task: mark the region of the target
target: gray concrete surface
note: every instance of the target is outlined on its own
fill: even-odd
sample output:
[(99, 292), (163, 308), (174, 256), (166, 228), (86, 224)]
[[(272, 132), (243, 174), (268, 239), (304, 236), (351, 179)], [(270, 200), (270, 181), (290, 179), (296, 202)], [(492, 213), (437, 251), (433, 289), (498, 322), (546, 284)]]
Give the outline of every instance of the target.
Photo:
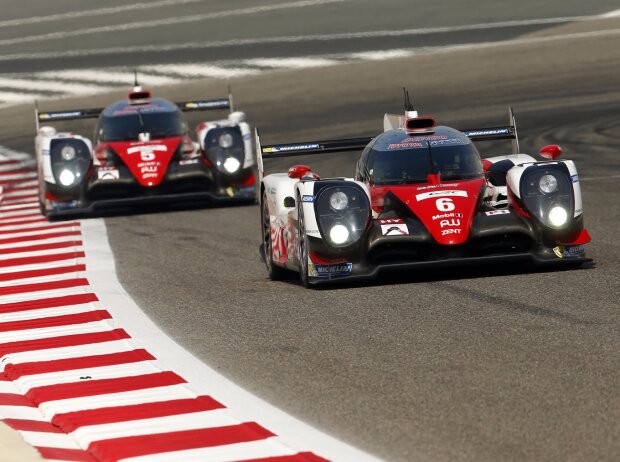
[[(618, 147), (620, 90), (616, 82), (620, 59), (619, 35), (466, 50), (397, 60), (243, 78), (234, 82), (237, 103), (260, 128), (265, 143), (370, 134), (380, 131), (383, 112), (401, 109), (400, 87), (407, 84), (421, 110), (457, 127), (504, 123), (507, 104), (516, 108), (523, 151), (532, 153), (543, 144), (559, 142), (580, 168), (587, 223), (594, 240), (589, 250), (597, 265), (576, 271), (520, 272), (504, 268), (405, 275), (366, 286), (307, 291), (294, 281), (269, 282), (257, 257), (259, 215), (256, 206), (114, 217), (106, 220), (121, 280), (140, 305), (163, 329), (216, 369), (258, 395), (317, 427), (391, 461), (617, 460), (620, 454), (619, 345), (618, 287), (620, 247), (616, 237), (620, 224)], [(26, 107), (0, 113), (0, 142), (18, 149), (31, 149), (30, 113)], [(353, 174), (355, 155), (336, 155), (311, 160), (321, 175)], [(618, 29), (620, 19), (543, 28), (529, 36)], [(223, 82), (207, 81), (166, 91), (171, 99), (220, 93)], [(466, 22), (502, 18), (505, 10), (477, 1), (478, 10), (462, 9)], [(594, 7), (566, 1), (552, 9), (546, 1), (540, 15), (588, 14)], [(500, 154), (502, 146), (489, 145), (483, 152)], [(534, 14), (528, 2), (515, 15)], [(85, 101), (65, 101), (58, 106), (69, 107)], [(88, 102), (97, 105), (105, 99), (99, 95)], [(612, 5), (597, 4), (595, 8), (614, 9)], [(287, 165), (266, 165), (274, 171)]]

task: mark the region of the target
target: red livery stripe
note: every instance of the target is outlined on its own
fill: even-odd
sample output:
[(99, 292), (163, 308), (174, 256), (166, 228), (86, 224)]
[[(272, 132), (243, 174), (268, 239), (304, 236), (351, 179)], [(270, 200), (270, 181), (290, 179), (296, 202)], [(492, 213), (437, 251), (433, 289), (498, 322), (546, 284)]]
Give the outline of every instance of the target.
[(39, 309), (50, 308), (65, 306), (69, 306), (94, 302), (99, 301), (95, 294), (91, 293), (87, 293), (85, 294), (80, 294), (46, 298), (40, 299), (0, 304), (0, 313), (16, 312)]
[(77, 449), (69, 449), (45, 447), (37, 447), (36, 448), (44, 459), (69, 461), (74, 462), (97, 462), (95, 458), (85, 451)]
[(11, 331), (32, 329), (59, 326), (80, 324), (108, 319), (112, 318), (111, 314), (105, 310), (98, 310), (94, 311), (89, 311), (81, 313), (33, 319), (7, 322), (0, 323), (0, 332), (6, 332)]
[(59, 433), (65, 433), (50, 422), (33, 420), (19, 419), (3, 419), (3, 422), (15, 430), (22, 431), (44, 432)]
[[(90, 284), (86, 278), (76, 278), (74, 279), (67, 279), (55, 281), (18, 285), (0, 288), (0, 296), (5, 295), (13, 295), (23, 293), (51, 290), (69, 288), (86, 286)], [(0, 305), (1, 310), (2, 305)]]
[(100, 462), (115, 462), (121, 459), (146, 455), (176, 451), (209, 447), (261, 440), (271, 437), (275, 435), (255, 422), (221, 427), (191, 430), (111, 439), (91, 442), (88, 448)]
[(35, 407), (35, 405), (24, 396), (19, 394), (7, 393), (0, 393), (0, 405), (14, 406), (18, 406)]
[(76, 231), (69, 231), (50, 233), (40, 234), (25, 236), (14, 237), (12, 238), (0, 239), (0, 245), (41, 240), (56, 238), (60, 237), (75, 236), (80, 236), (81, 232), (78, 230)]
[(0, 267), (6, 267), (24, 265), (45, 263), (85, 257), (84, 251), (74, 251), (72, 252), (67, 252), (63, 253), (46, 255), (14, 258), (0, 261)]
[(54, 243), (40, 244), (28, 246), (12, 247), (10, 248), (0, 249), (0, 255), (7, 254), (30, 252), (59, 249), (63, 248), (81, 246), (83, 241), (64, 241)]
[(169, 371), (157, 373), (126, 377), (106, 379), (88, 380), (79, 383), (57, 384), (31, 388), (25, 395), (27, 398), (39, 405), (44, 402), (98, 395), (131, 391), (159, 387), (181, 384), (186, 382), (183, 378), (174, 373)]
[(61, 336), (42, 339), (19, 341), (0, 344), (0, 357), (9, 354), (21, 352), (73, 346), (106, 342), (131, 338), (122, 328), (109, 331)]
[(221, 409), (225, 407), (209, 396), (200, 396), (193, 399), (181, 399), (124, 406), (119, 406), (58, 414), (52, 419), (52, 423), (68, 433), (73, 431), (79, 427), (153, 418)]
[(4, 230), (0, 231), (0, 235), (20, 233), (26, 233), (42, 231), (71, 227), (75, 227), (80, 224), (77, 222), (67, 222), (65, 223), (56, 224), (52, 224), (45, 226), (40, 226), (28, 228), (17, 230)]
[(83, 272), (87, 269), (83, 263), (78, 265), (64, 266), (58, 267), (46, 268), (35, 270), (22, 271), (0, 274), (0, 282), (7, 281), (40, 277), (64, 274), (69, 273), (76, 273)]
[(48, 361), (34, 362), (6, 365), (4, 372), (5, 376), (10, 380), (15, 380), (25, 375), (29, 375), (97, 367), (131, 363), (157, 359), (144, 349), (139, 349), (130, 351), (100, 355), (71, 358)]

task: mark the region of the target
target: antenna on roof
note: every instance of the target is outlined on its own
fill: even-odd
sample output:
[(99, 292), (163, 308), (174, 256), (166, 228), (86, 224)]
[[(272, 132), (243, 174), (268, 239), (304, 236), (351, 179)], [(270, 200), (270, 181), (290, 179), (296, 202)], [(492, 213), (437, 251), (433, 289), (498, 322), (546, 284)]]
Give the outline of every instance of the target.
[(408, 90), (404, 87), (403, 86), (404, 100), (405, 112), (405, 116), (408, 118), (413, 118), (418, 117), (418, 113), (417, 112), (414, 108), (412, 103), (411, 102)]
[(137, 73), (137, 69), (134, 69), (134, 87), (133, 91), (136, 92), (137, 92), (141, 91), (141, 87), (138, 81)]

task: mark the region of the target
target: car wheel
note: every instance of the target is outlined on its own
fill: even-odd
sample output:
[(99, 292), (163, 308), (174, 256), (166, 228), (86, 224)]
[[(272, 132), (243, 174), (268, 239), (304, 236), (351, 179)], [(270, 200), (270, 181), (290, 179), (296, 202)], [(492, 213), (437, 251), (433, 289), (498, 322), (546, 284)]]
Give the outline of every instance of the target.
[(302, 284), (307, 288), (310, 286), (310, 279), (308, 273), (308, 241), (305, 229), (305, 224), (303, 212), (303, 208), (301, 200), (298, 200), (298, 229), (299, 235), (297, 243), (298, 247), (299, 265), (299, 273)]
[(262, 237), (263, 241), (262, 244), (264, 251), (264, 260), (268, 273), (268, 277), (272, 280), (278, 280), (285, 279), (288, 274), (288, 271), (276, 265), (273, 260), (271, 234), (271, 225), (266, 195), (263, 194), (262, 201), (261, 215), (262, 227)]

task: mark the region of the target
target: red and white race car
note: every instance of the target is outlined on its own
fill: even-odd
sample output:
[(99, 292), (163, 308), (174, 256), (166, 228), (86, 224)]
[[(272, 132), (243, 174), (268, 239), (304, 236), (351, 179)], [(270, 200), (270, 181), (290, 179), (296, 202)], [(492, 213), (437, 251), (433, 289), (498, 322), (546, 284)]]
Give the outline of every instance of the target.
[[(125, 101), (118, 101), (104, 108), (43, 112), (36, 110), (37, 132), (35, 143), (35, 151), (38, 164), (41, 212), (50, 217), (90, 213), (111, 209), (128, 208), (150, 203), (177, 202), (233, 202), (254, 203), (256, 197), (255, 162), (251, 146), (251, 133), (243, 112), (232, 112), (232, 97), (213, 100), (199, 100), (174, 103), (162, 98), (152, 98), (151, 93), (136, 86)], [(182, 112), (210, 110), (231, 109), (228, 118), (199, 123), (195, 130), (197, 142), (191, 140)], [(59, 132), (52, 126), (38, 124), (87, 118), (97, 118), (93, 140), (71, 132)]]
[[(446, 126), (437, 126), (432, 117), (420, 117), (408, 103), (404, 116), (385, 114), (385, 132), (375, 137), (262, 146), (256, 130), (260, 186), (262, 230), (261, 254), (271, 279), (283, 278), (289, 270), (298, 272), (305, 286), (333, 280), (373, 278), (381, 272), (469, 264), (528, 261), (539, 265), (568, 263), (576, 266), (590, 260), (585, 257), (585, 245), (591, 239), (584, 227), (580, 184), (574, 162), (556, 160), (562, 150), (557, 146), (546, 146), (539, 151), (546, 160), (540, 161), (519, 152), (516, 128), (511, 109), (509, 126), (460, 131)], [(304, 165), (292, 166), (287, 173), (275, 173), (263, 177), (263, 159), (348, 150), (361, 151), (355, 178), (321, 178)], [(482, 159), (472, 141), (513, 139), (513, 154)]]

